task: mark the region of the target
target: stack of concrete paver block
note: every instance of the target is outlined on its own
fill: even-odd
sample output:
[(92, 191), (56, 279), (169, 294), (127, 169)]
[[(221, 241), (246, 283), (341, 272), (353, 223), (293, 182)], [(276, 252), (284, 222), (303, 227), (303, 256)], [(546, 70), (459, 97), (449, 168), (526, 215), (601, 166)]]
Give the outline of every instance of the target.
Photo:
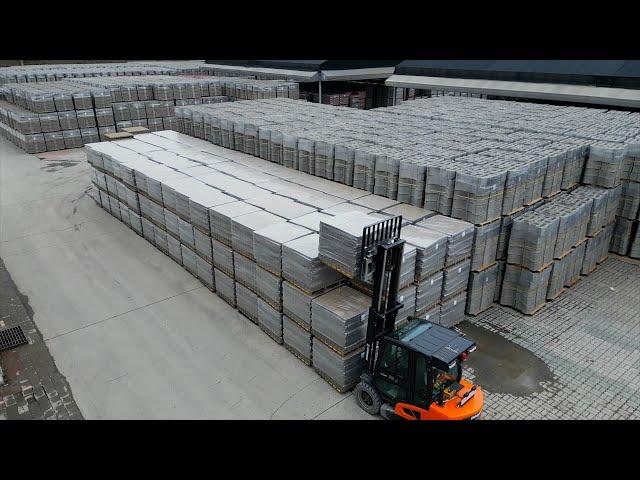
[[(640, 145), (639, 113), (632, 113), (516, 102), (495, 102), (473, 98), (438, 97), (407, 102), (391, 107), (365, 111), (348, 111), (324, 105), (290, 102), (284, 98), (199, 107), (203, 124), (198, 130), (211, 133), (207, 140), (246, 152), (292, 168), (443, 214), (471, 222), (479, 229), (489, 222), (501, 222), (501, 234), (509, 224), (510, 217), (581, 183), (612, 187), (625, 182), (625, 171), (632, 171), (633, 162), (629, 162)], [(628, 200), (620, 210), (630, 216), (636, 201), (634, 186), (626, 186)], [(239, 132), (235, 137), (241, 139), (237, 146), (230, 142), (222, 143), (221, 130)], [(490, 253), (482, 252), (484, 262), (479, 268), (475, 263), (471, 270), (479, 272), (494, 265), (489, 259)], [(620, 220), (619, 233), (633, 234), (626, 220)], [(253, 145), (262, 140), (264, 148), (246, 149), (244, 137)], [(615, 250), (625, 253), (631, 239), (627, 237)], [(505, 259), (506, 249), (498, 248), (494, 261)], [(245, 125), (253, 125), (257, 133), (246, 129)], [(316, 172), (316, 153), (321, 162)], [(186, 118), (191, 114), (184, 111), (180, 114)]]
[(297, 287), (310, 294), (327, 288), (340, 282), (343, 278), (341, 274), (329, 267), (320, 260), (320, 236), (317, 234), (311, 234), (282, 244), (282, 274), (285, 280), (294, 283)]
[(314, 336), (312, 340), (313, 362), (313, 368), (337, 390), (340, 392), (346, 392), (358, 383), (363, 367), (363, 349), (359, 349), (352, 351), (345, 355), (341, 355)]
[[(267, 143), (263, 124), (254, 130), (245, 128), (241, 136), (244, 147), (253, 145), (251, 156), (229, 151), (210, 145), (209, 141), (186, 136), (173, 132), (157, 132), (137, 136), (136, 140), (150, 145), (149, 149), (134, 148), (133, 144), (126, 148), (118, 142), (107, 144), (100, 144), (99, 148), (109, 145), (110, 150), (105, 150), (89, 160), (95, 168), (91, 178), (99, 188), (98, 197), (102, 206), (126, 223), (128, 218), (130, 227), (155, 244), (155, 231), (162, 232), (167, 231), (167, 251), (171, 240), (178, 245), (176, 260), (183, 264), (183, 245), (199, 257), (206, 261), (207, 241), (205, 232), (194, 233), (190, 239), (188, 233), (180, 238), (180, 221), (177, 222), (178, 239), (168, 233), (169, 225), (176, 225), (175, 216), (197, 228), (202, 228), (196, 223), (202, 223), (202, 206), (192, 202), (191, 209), (195, 212), (192, 220), (188, 195), (177, 193), (172, 195), (172, 188), (167, 188), (166, 200), (164, 184), (172, 185), (186, 177), (192, 177), (209, 187), (233, 198), (230, 203), (208, 207), (210, 229), (208, 233), (211, 238), (214, 288), (219, 291), (218, 278), (225, 282), (227, 300), (235, 305), (239, 288), (241, 293), (252, 292), (234, 278), (236, 269), (233, 259), (235, 254), (240, 254), (251, 261), (255, 261), (255, 230), (243, 221), (238, 223), (237, 218), (256, 212), (263, 212), (278, 217), (278, 221), (287, 224), (295, 224), (301, 217), (307, 217), (301, 225), (312, 230), (317, 229), (320, 235), (308, 235), (282, 244), (282, 274), (284, 281), (281, 286), (282, 290), (282, 306), (284, 315), (306, 331), (312, 330), (311, 306), (314, 301), (340, 281), (341, 276), (320, 261), (320, 250), (322, 223), (332, 221), (322, 215), (334, 217), (344, 213), (356, 212), (363, 216), (369, 216), (376, 221), (395, 212), (387, 212), (394, 208), (402, 208), (397, 199), (374, 196), (366, 199), (366, 192), (328, 180), (327, 166), (332, 164), (326, 150), (321, 157), (325, 172), (324, 178), (319, 178), (276, 163), (271, 153), (273, 145), (269, 145), (269, 153), (259, 151)], [(444, 269), (452, 267), (448, 275), (448, 300), (428, 308), (420, 317), (432, 319), (447, 325), (455, 324), (463, 317), (466, 304), (484, 306), (491, 295), (488, 288), (484, 289), (483, 279), (490, 278), (493, 272), (489, 252), (494, 247), (486, 246), (494, 241), (495, 235), (493, 228), (499, 223), (501, 233), (503, 224), (511, 215), (503, 215), (501, 220), (493, 220), (487, 223), (474, 225), (458, 221), (456, 225), (449, 225), (450, 232), (439, 224), (443, 222), (450, 224), (457, 222), (441, 216), (433, 216), (431, 211), (407, 210), (407, 216), (402, 229), (419, 228), (435, 233), (435, 226), (446, 232), (439, 234), (445, 238), (444, 248), (445, 252), (442, 266), (434, 271), (429, 271), (431, 252), (427, 245), (415, 245), (408, 239), (408, 243), (415, 246), (416, 274), (414, 278), (416, 295), (415, 300), (417, 310), (423, 291), (418, 291), (419, 282), (440, 271), (444, 282)], [(311, 291), (301, 287), (294, 282), (313, 284), (317, 282), (312, 278), (304, 279), (304, 275), (294, 279), (287, 278), (286, 259), (287, 244), (291, 244), (309, 237), (316, 237), (315, 253), (310, 255), (304, 254), (309, 260), (302, 260), (302, 264), (315, 260), (316, 265), (320, 264), (337, 277), (333, 283)], [(524, 199), (532, 197), (538, 191), (530, 187), (530, 183), (542, 184), (542, 197), (544, 195), (547, 176), (542, 183), (535, 174), (520, 182), (516, 181), (516, 175), (511, 175), (518, 195)], [(592, 201), (588, 221), (571, 223), (572, 238), (589, 230), (592, 215), (594, 224), (598, 224), (596, 211), (602, 213), (602, 207), (593, 209), (596, 202)], [(311, 212), (296, 218), (280, 206), (286, 203), (281, 197), (297, 204), (312, 208)], [(502, 259), (496, 266), (496, 287), (494, 291), (494, 300), (497, 296), (497, 290), (502, 278), (512, 278), (513, 274)], [(241, 309), (259, 323), (258, 296), (254, 295), (248, 305), (242, 305)], [(282, 333), (278, 336), (279, 319), (270, 325), (275, 325), (268, 333), (277, 341), (282, 338), (286, 346), (285, 320), (281, 317)], [(509, 133), (499, 132), (496, 136), (517, 134), (518, 142), (539, 145), (539, 138), (530, 138), (522, 132), (513, 131)], [(463, 271), (474, 270), (469, 278), (474, 297), (466, 292), (467, 283), (458, 281), (462, 276)], [(166, 150), (188, 160), (194, 165), (176, 161), (175, 157), (155, 153), (156, 150)], [(274, 158), (291, 158), (299, 154), (285, 149), (285, 138), (283, 133), (283, 150)], [(384, 153), (372, 153), (374, 165), (364, 172), (368, 182), (371, 175), (375, 185), (375, 157)], [(554, 150), (547, 146), (541, 148), (557, 153), (564, 148), (580, 151), (581, 145), (569, 145), (559, 146)], [(359, 271), (357, 267), (359, 248), (359, 244), (349, 261), (353, 271)], [(226, 128), (227, 139), (230, 143), (231, 134), (229, 130), (234, 124), (235, 120), (230, 123), (228, 117), (224, 129), (219, 124), (217, 135)], [(562, 188), (562, 182), (557, 186), (558, 192), (554, 192), (556, 184), (554, 179), (547, 191), (555, 194), (545, 201), (553, 200)], [(239, 102), (249, 104), (268, 104), (281, 105), (275, 99), (255, 102)], [(295, 299), (289, 305), (299, 305), (288, 312), (287, 296)], [(524, 208), (536, 210), (542, 202), (538, 201)], [(447, 186), (447, 191), (451, 190), (451, 205), (455, 188), (455, 173), (451, 189)], [(224, 261), (219, 266), (216, 259), (216, 251), (220, 252)], [(597, 235), (587, 238), (584, 254), (586, 258), (590, 238), (597, 239)], [(117, 166), (114, 170), (112, 158), (127, 158), (124, 162), (114, 162)], [(572, 173), (567, 178), (566, 185), (573, 185), (572, 180), (576, 175)], [(125, 178), (133, 178), (134, 184), (127, 189)], [(483, 141), (488, 147), (495, 148), (495, 140)], [(473, 199), (476, 204), (486, 200), (479, 194)], [(138, 212), (134, 211), (130, 204), (134, 199), (138, 204)], [(573, 168), (568, 169), (566, 160), (562, 167), (563, 178), (565, 170), (573, 172)], [(345, 372), (346, 362), (335, 364), (341, 366), (337, 371)], [(327, 361), (326, 351), (322, 350), (320, 362)], [(158, 233), (158, 248), (162, 248), (162, 233)], [(322, 343), (323, 339), (312, 338), (312, 345)], [(531, 303), (526, 300), (518, 302), (529, 309)], [(192, 256), (187, 252), (187, 263), (192, 266)], [(601, 245), (607, 242), (594, 240), (592, 245)], [(482, 149), (473, 148), (473, 154), (481, 153)], [(458, 292), (457, 288), (462, 282), (465, 288)], [(445, 147), (434, 145), (434, 152)], [(272, 305), (263, 298), (261, 299), (278, 313)], [(311, 152), (307, 151), (307, 162), (311, 159)], [(270, 194), (277, 202), (269, 202)], [(264, 297), (270, 297), (265, 287)], [(233, 240), (240, 250), (236, 252)], [(445, 141), (444, 137), (438, 136), (439, 141)], [(158, 164), (152, 168), (148, 162)], [(235, 229), (236, 236), (234, 237), (234, 224), (239, 225)], [(196, 272), (198, 272), (198, 261), (196, 257)], [(268, 312), (263, 306), (263, 316)], [(416, 222), (415, 227), (406, 223)], [(557, 176), (558, 167), (552, 175)], [(286, 117), (288, 113), (283, 110), (282, 114)], [(166, 172), (165, 168), (168, 168), (174, 172)], [(385, 174), (380, 170), (378, 177)], [(336, 151), (334, 147), (334, 168)], [(242, 215), (235, 214), (242, 209)], [(264, 321), (262, 327), (266, 326), (268, 322)], [(474, 238), (487, 239), (474, 241)], [(220, 246), (228, 249), (223, 252)], [(234, 119), (242, 121), (237, 115)], [(387, 181), (385, 189), (390, 188)], [(325, 371), (324, 376), (331, 378)], [(254, 108), (250, 105), (242, 108)], [(310, 356), (313, 363), (313, 351)], [(139, 178), (141, 185), (136, 185)], [(614, 205), (614, 212), (619, 207)], [(237, 133), (232, 130), (234, 138)], [(398, 142), (400, 146), (407, 143)], [(315, 175), (315, 158), (313, 162)], [(517, 217), (519, 211), (512, 215)], [(297, 272), (302, 271), (298, 265)], [(168, 162), (171, 168), (163, 163)], [(398, 183), (401, 177), (398, 172)], [(498, 243), (501, 236), (498, 232)], [(334, 378), (331, 383), (337, 384)], [(532, 165), (540, 165), (532, 161)], [(543, 297), (548, 293), (545, 289)], [(419, 117), (421, 123), (424, 117)], [(214, 130), (209, 130), (212, 136)], [(454, 273), (459, 273), (457, 279)], [(463, 270), (457, 272), (462, 266)], [(520, 193), (519, 188), (525, 193)], [(404, 295), (406, 289), (402, 289)]]
[[(513, 219), (508, 244), (507, 264), (502, 285), (501, 303), (511, 306), (529, 314), (537, 312), (548, 300), (556, 299), (564, 290), (577, 282), (580, 276), (592, 272), (596, 265), (605, 259), (613, 228), (615, 209), (620, 193), (620, 189), (589, 186), (583, 186), (554, 197), (544, 204)], [(546, 281), (548, 285), (544, 296), (540, 295)]]
[[(0, 84), (25, 83), (39, 83), (57, 81), (72, 78), (78, 78), (112, 76), (168, 75), (173, 75), (187, 72), (184, 65), (177, 64), (169, 65), (165, 62), (152, 64), (144, 62), (129, 62), (125, 63), (109, 62), (110, 63), (50, 64), (15, 66), (0, 68)], [(192, 61), (190, 67), (196, 64)]]
[(269, 303), (258, 297), (257, 302), (258, 311), (257, 318), (257, 322), (261, 329), (271, 337), (276, 343), (281, 344), (283, 343), (283, 315), (280, 310), (272, 307)]
[(620, 201), (618, 206), (614, 236), (610, 250), (620, 255), (627, 255), (633, 258), (638, 258), (637, 234), (640, 217), (640, 145), (629, 145), (625, 151), (622, 160), (620, 194)]
[[(441, 310), (445, 310), (447, 315), (441, 315), (440, 320), (444, 326), (451, 326), (462, 320), (464, 315), (471, 262), (474, 230), (474, 226), (468, 222), (439, 215), (428, 218), (417, 223), (416, 226), (421, 227), (437, 232), (446, 236), (445, 261), (442, 278)], [(421, 290), (419, 283), (418, 289), (417, 304), (420, 302)], [(439, 276), (429, 278), (429, 285), (434, 279), (439, 282)]]
[(638, 225), (636, 222), (636, 230), (635, 230), (628, 255), (632, 258), (636, 258), (636, 259), (640, 258), (640, 235)]
[(215, 268), (214, 271), (215, 287), (217, 295), (224, 299), (228, 304), (235, 308), (236, 306), (236, 295), (235, 282), (233, 279), (217, 268)]
[(362, 262), (361, 254), (363, 229), (380, 221), (380, 218), (357, 212), (348, 212), (328, 219), (320, 223), (319, 242), (319, 257), (325, 263), (349, 278), (359, 277)]
[(499, 266), (497, 262), (481, 271), (475, 271), (471, 272), (469, 282), (469, 293), (466, 308), (467, 313), (473, 315), (477, 315), (490, 307), (494, 302), (495, 294), (498, 283), (498, 274)]
[(415, 226), (406, 226), (402, 228), (402, 237), (407, 243), (416, 247), (416, 265), (415, 278), (416, 282), (420, 282), (429, 276), (443, 269), (445, 264), (446, 249), (448, 236), (445, 234), (437, 231)]
[(256, 291), (261, 298), (278, 311), (282, 311), (282, 248), (283, 244), (312, 233), (311, 231), (303, 227), (290, 223), (279, 222), (254, 233), (254, 254), (257, 263), (256, 278)]
[[(340, 390), (348, 389), (356, 384), (359, 378), (348, 373), (353, 361), (353, 352), (360, 350), (364, 343), (369, 311), (371, 300), (368, 296), (348, 286), (344, 285), (339, 287), (313, 299), (311, 303), (311, 329), (313, 336), (313, 347), (314, 368), (324, 376), (329, 378)], [(330, 355), (326, 350), (333, 350)], [(335, 372), (345, 372), (344, 375)]]
[[(122, 131), (130, 127), (144, 127), (152, 131), (178, 128), (174, 114), (175, 104), (173, 97), (167, 100), (159, 93), (154, 91), (151, 84), (142, 79), (160, 78), (171, 86), (167, 79), (172, 78), (174, 82), (200, 88), (205, 83), (193, 78), (161, 76), (112, 77), (107, 83), (107, 77), (38, 83), (15, 83), (0, 89), (0, 97), (6, 100), (0, 103), (0, 120), (3, 130), (16, 144), (30, 153), (81, 147), (85, 144), (105, 139), (106, 134)], [(209, 102), (229, 101), (226, 96), (206, 97)], [(127, 89), (109, 88), (110, 82), (127, 84)], [(157, 93), (163, 99), (155, 98)]]
[(236, 217), (231, 220), (232, 226), (232, 245), (233, 249), (252, 260), (255, 258), (253, 245), (254, 239), (254, 232), (272, 225), (285, 222), (285, 219), (261, 209), (255, 212)]
[(236, 308), (249, 319), (257, 324), (258, 322), (258, 297), (254, 292), (238, 281), (235, 281), (236, 303)]
[(340, 353), (345, 354), (363, 345), (371, 299), (366, 295), (348, 286), (343, 285), (324, 294), (312, 300), (312, 310), (311, 318), (312, 332), (324, 342)]
[(396, 318), (396, 326), (401, 326), (409, 320), (409, 317), (417, 317), (416, 312), (416, 300), (417, 286), (412, 284), (404, 288), (399, 291), (397, 301), (404, 306), (398, 311)]
[[(0, 88), (0, 114), (0, 131), (20, 147), (30, 153), (80, 147), (86, 144), (106, 139), (105, 134), (120, 132), (129, 127), (144, 127), (152, 131), (167, 129), (179, 130), (174, 108), (189, 105), (215, 104), (239, 99), (287, 97), (298, 98), (298, 85), (292, 82), (272, 80), (266, 81), (227, 77), (223, 79), (209, 76), (188, 76), (183, 73), (197, 73), (198, 67), (135, 66), (113, 64), (108, 68), (62, 68), (63, 72), (49, 67), (50, 74), (41, 73), (37, 68), (24, 76), (4, 75), (9, 81)], [(192, 131), (192, 114), (186, 126)], [(180, 128), (184, 129), (185, 121), (182, 116)], [(0, 69), (0, 84), (5, 69)], [(10, 81), (12, 77), (22, 79), (17, 82)], [(190, 132), (202, 137), (203, 132)], [(196, 129), (202, 124), (196, 121)]]
[(311, 365), (312, 359), (312, 343), (313, 337), (310, 331), (303, 328), (296, 322), (285, 315), (283, 315), (283, 343), (287, 349), (303, 361), (306, 365)]
[(460, 220), (440, 215), (436, 215), (421, 221), (415, 225), (441, 233), (447, 236), (445, 259), (445, 266), (451, 266), (470, 259), (472, 250), (474, 228), (473, 224)]

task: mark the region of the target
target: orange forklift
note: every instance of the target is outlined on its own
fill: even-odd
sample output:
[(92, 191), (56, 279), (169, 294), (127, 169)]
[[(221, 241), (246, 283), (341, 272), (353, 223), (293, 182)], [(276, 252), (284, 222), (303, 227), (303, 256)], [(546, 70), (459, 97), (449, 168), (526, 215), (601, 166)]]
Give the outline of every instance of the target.
[(387, 419), (430, 420), (472, 420), (481, 418), (484, 399), (482, 389), (462, 377), (462, 364), (476, 348), (476, 344), (454, 330), (419, 319), (409, 319), (409, 323), (395, 330), (396, 313), (404, 306), (398, 302), (398, 285), (405, 241), (400, 238), (402, 216), (389, 218), (363, 228), (360, 281), (372, 286), (372, 304), (370, 308), (366, 336), (364, 363), (366, 367), (354, 392), (359, 407), (373, 415), (380, 414)]

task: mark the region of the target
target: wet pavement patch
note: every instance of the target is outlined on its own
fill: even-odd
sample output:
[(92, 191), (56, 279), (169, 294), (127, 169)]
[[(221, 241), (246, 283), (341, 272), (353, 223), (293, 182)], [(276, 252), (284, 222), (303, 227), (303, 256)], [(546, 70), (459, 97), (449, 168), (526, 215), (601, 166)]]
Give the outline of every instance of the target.
[(553, 382), (554, 376), (546, 363), (530, 351), (496, 333), (495, 333), (466, 321), (458, 326), (469, 339), (476, 342), (477, 350), (470, 355), (466, 363), (472, 368), (476, 377), (475, 381), (490, 393), (510, 394), (516, 396), (525, 396), (544, 391), (541, 382)]
[(76, 166), (81, 162), (73, 161), (47, 161), (46, 164), (41, 167), (41, 169), (51, 173), (66, 168)]

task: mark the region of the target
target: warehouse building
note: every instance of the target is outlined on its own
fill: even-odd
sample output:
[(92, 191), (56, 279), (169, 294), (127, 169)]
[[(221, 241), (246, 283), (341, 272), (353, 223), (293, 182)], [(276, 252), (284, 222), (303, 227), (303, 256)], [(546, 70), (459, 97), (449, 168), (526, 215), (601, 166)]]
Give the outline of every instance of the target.
[(395, 73), (386, 80), (386, 85), (398, 88), (416, 89), (432, 95), (447, 94), (562, 104), (636, 110), (640, 109), (640, 61), (628, 60), (406, 60), (396, 66)]
[(301, 98), (317, 103), (330, 104), (336, 106), (347, 106), (364, 109), (393, 105), (396, 101), (405, 99), (404, 89), (393, 89), (384, 85), (384, 81), (394, 73), (395, 66), (399, 64), (401, 60), (206, 60), (207, 68), (212, 75), (250, 76), (260, 79), (280, 79), (300, 82)]

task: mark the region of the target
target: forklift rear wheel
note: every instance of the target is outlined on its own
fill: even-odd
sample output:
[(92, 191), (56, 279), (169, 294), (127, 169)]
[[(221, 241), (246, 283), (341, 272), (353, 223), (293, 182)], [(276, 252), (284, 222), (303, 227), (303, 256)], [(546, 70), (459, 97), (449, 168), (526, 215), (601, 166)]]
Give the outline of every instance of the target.
[(380, 412), (381, 404), (381, 399), (379, 394), (373, 386), (366, 382), (362, 381), (355, 387), (355, 394), (357, 403), (363, 410), (372, 415), (376, 415)]

